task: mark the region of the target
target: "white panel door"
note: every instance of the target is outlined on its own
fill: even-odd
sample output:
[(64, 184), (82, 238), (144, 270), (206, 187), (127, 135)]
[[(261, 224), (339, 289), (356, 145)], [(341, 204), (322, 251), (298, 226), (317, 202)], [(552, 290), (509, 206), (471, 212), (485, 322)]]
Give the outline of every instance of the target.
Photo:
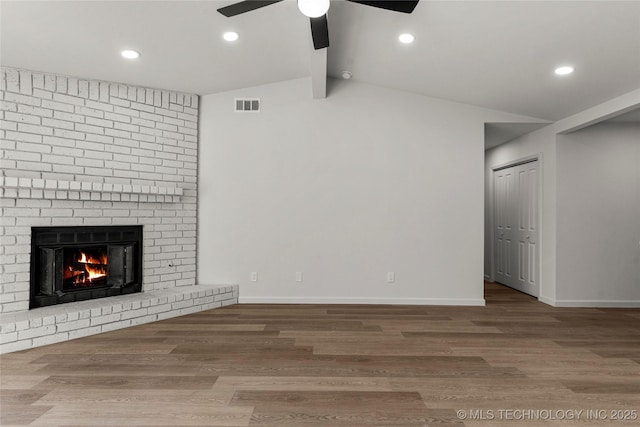
[(534, 296), (539, 296), (539, 284), (538, 273), (539, 261), (538, 257), (539, 227), (538, 223), (539, 217), (538, 161), (499, 170), (494, 172), (494, 217), (495, 221), (494, 238), (495, 281)]
[(538, 243), (539, 239), (538, 220), (538, 161), (515, 166), (516, 193), (516, 203), (517, 225), (513, 234), (516, 250), (516, 268), (515, 283), (511, 285), (521, 291), (534, 296), (539, 296), (538, 265)]
[(513, 247), (513, 235), (514, 222), (513, 205), (512, 201), (514, 197), (514, 168), (500, 170), (495, 172), (494, 179), (495, 211), (494, 247), (495, 251), (495, 271), (496, 281), (505, 284), (510, 285), (515, 282), (514, 278)]

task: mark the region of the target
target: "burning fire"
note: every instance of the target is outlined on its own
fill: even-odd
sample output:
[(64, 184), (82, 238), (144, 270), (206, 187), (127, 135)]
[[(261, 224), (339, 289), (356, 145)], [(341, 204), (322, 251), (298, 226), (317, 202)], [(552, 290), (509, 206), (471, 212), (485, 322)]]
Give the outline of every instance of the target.
[(85, 270), (88, 274), (88, 278), (86, 278), (88, 281), (92, 281), (96, 279), (101, 278), (106, 276), (105, 266), (103, 266), (93, 267), (89, 265), (85, 265)]
[(89, 255), (85, 252), (81, 251), (76, 261), (77, 264), (83, 264), (80, 266), (69, 266), (70, 276), (72, 276), (74, 285), (81, 285), (85, 284), (89, 285), (94, 281), (106, 277), (107, 273), (106, 271), (107, 265), (107, 253), (102, 253), (97, 257)]
[(77, 262), (87, 264), (107, 264), (107, 257), (106, 253), (102, 253), (99, 258), (91, 257), (93, 256), (87, 256), (87, 254), (86, 253), (81, 251), (80, 256)]

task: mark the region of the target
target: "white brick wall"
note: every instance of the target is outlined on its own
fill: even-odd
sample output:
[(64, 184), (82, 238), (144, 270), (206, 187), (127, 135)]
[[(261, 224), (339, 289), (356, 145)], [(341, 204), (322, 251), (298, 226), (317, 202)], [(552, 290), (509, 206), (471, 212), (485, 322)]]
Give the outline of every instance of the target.
[(29, 291), (30, 227), (36, 226), (144, 224), (144, 265), (143, 292), (195, 285), (196, 227), (198, 96), (192, 95), (15, 69), (0, 66), (0, 242), (0, 313), (27, 311)]

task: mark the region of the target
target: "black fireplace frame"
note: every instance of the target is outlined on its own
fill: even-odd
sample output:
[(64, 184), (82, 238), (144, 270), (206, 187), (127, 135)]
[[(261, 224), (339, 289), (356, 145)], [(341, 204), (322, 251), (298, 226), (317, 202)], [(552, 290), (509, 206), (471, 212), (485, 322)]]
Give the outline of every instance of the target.
[[(110, 226), (75, 226), (53, 227), (32, 227), (31, 232), (30, 296), (30, 309), (46, 306), (139, 292), (142, 290), (143, 255), (143, 225), (112, 225)], [(132, 280), (127, 283), (123, 282), (116, 285), (74, 290), (66, 292), (58, 291), (48, 296), (41, 292), (42, 274), (39, 269), (41, 262), (42, 252), (39, 248), (76, 248), (100, 245), (129, 245), (134, 248), (135, 267), (131, 271)]]

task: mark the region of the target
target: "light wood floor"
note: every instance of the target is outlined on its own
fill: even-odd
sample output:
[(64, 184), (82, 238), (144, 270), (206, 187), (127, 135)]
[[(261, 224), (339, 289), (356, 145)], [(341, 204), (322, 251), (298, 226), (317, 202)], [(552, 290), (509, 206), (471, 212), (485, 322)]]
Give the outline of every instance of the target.
[[(610, 420), (614, 415), (633, 419), (633, 411), (640, 411), (640, 309), (560, 309), (547, 306), (532, 298), (498, 285), (486, 284), (487, 307), (335, 305), (237, 305), (1, 356), (1, 424), (40, 426), (138, 425), (153, 426), (244, 426), (251, 425), (294, 426), (315, 425), (340, 426), (550, 426), (561, 425), (638, 426), (638, 421)], [(554, 410), (566, 415), (584, 411), (576, 422), (548, 420), (550, 415), (539, 410)]]

